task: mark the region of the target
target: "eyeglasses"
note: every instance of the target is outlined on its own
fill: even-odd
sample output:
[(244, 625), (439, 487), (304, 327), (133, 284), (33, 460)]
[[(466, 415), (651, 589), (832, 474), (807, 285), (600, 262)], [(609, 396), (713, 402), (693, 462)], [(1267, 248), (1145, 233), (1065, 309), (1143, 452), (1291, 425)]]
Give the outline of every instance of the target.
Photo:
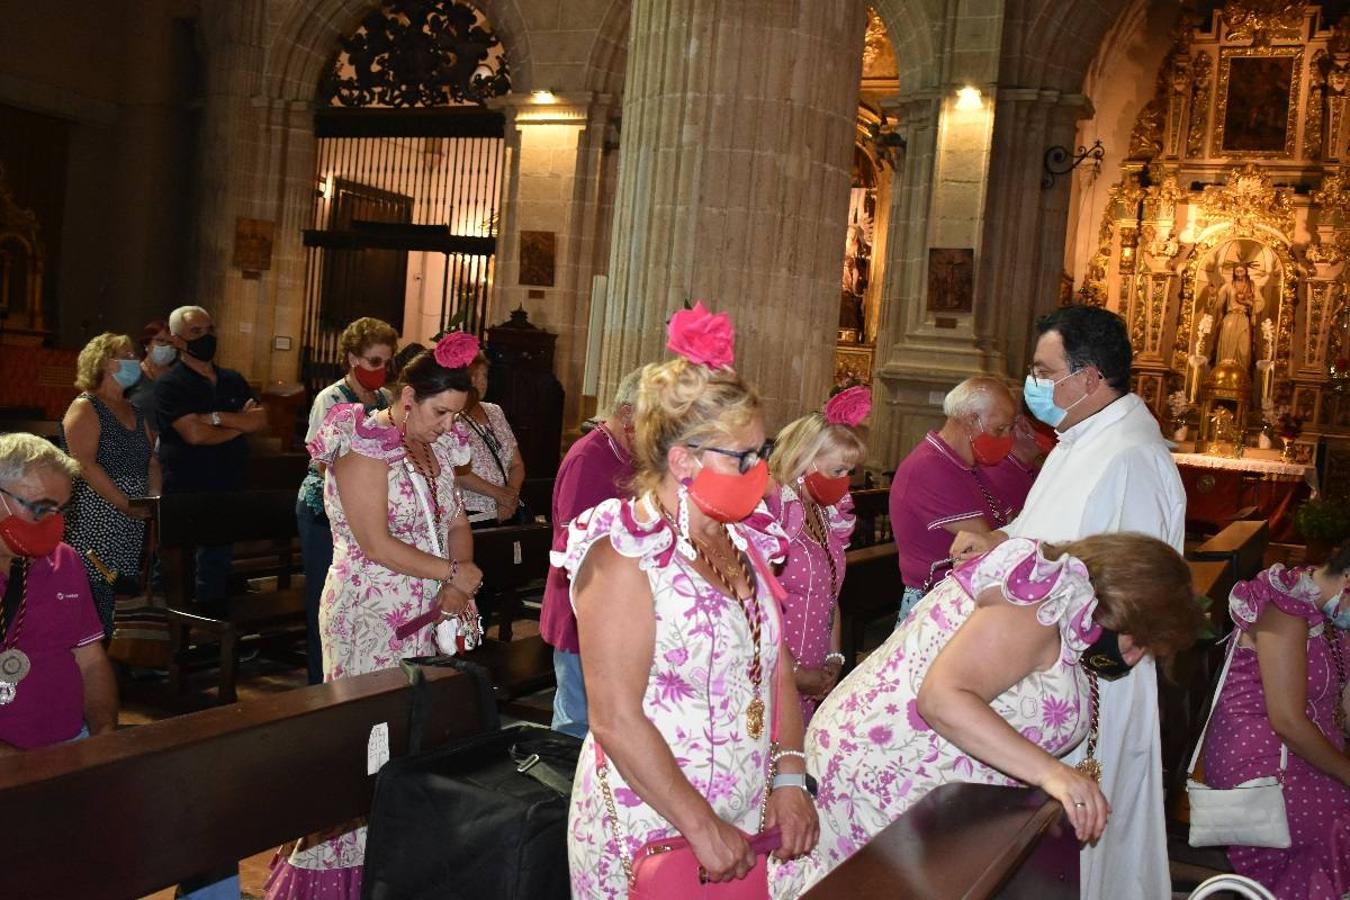
[(737, 469), (740, 474), (745, 474), (761, 462), (769, 458), (774, 448), (774, 443), (773, 439), (767, 439), (761, 446), (741, 451), (736, 451), (710, 446), (695, 444), (685, 445), (690, 449), (701, 451), (709, 451), (737, 459), (738, 463)]
[(18, 496), (7, 490), (0, 488), (0, 493), (13, 500), (29, 513), (35, 521), (40, 521), (52, 515), (63, 512), (70, 503), (63, 505), (48, 501), (30, 501)]

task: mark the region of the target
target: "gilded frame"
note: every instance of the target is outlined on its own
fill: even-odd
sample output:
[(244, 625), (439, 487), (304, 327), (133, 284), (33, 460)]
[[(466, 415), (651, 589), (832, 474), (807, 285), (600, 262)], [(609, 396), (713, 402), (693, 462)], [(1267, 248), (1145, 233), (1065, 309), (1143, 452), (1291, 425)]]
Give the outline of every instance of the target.
[[(1297, 145), (1298, 117), (1302, 99), (1300, 92), (1302, 85), (1304, 47), (1227, 47), (1220, 50), (1215, 102), (1216, 107), (1211, 148), (1211, 156), (1272, 159), (1295, 158)], [(1232, 64), (1234, 58), (1291, 59), (1290, 93), (1286, 112), (1285, 145), (1283, 150), (1229, 150), (1225, 146)]]

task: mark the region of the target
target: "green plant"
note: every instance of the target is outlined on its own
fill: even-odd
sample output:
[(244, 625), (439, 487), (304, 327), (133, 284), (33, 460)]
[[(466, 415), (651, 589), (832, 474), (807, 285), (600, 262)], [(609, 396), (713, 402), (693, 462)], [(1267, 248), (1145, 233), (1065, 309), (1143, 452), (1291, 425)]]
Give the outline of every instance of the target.
[(1295, 526), (1299, 533), (1308, 539), (1336, 545), (1350, 537), (1350, 504), (1326, 499), (1310, 499), (1300, 506), (1295, 515)]

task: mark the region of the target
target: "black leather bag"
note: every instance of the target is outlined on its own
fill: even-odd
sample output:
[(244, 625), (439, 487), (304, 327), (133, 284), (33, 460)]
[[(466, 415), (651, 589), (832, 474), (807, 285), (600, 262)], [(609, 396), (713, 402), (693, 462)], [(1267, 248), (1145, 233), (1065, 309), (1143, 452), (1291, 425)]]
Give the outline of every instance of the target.
[[(571, 784), (582, 742), (538, 726), (514, 725), (428, 752), (418, 752), (426, 711), (417, 694), (422, 677), (420, 665), (409, 666), (415, 692), (408, 755), (386, 763), (378, 773), (367, 838), (362, 894), (365, 900), (411, 900), (415, 898), (462, 898), (466, 900), (568, 900), (570, 889), (566, 850), (566, 827)], [(448, 658), (433, 662), (471, 671), (491, 693), (482, 668), (466, 661)]]

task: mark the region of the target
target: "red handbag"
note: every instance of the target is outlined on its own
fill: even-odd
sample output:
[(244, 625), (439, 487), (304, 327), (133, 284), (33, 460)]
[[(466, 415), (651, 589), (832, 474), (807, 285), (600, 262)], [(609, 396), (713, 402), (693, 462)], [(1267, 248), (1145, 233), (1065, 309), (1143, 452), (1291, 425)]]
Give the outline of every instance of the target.
[(704, 872), (687, 840), (679, 837), (648, 842), (635, 854), (629, 893), (630, 900), (747, 900), (765, 900), (768, 896), (767, 873), (767, 855), (780, 847), (782, 842), (780, 830), (775, 826), (750, 838), (749, 843), (756, 856), (755, 866), (742, 878), (726, 882), (712, 883), (706, 881)]

